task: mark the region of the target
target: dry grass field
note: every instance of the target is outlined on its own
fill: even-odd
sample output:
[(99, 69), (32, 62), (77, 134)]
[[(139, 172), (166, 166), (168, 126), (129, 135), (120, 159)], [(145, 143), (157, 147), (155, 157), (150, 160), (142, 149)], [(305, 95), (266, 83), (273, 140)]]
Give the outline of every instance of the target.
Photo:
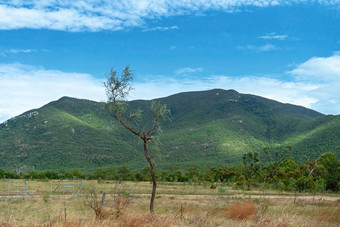
[[(57, 180), (52, 183), (52, 196), (51, 192), (51, 182), (29, 181), (29, 193), (27, 201), (23, 200), (8, 200), (3, 198), (0, 202), (0, 226), (142, 226), (275, 226), (279, 227), (290, 226), (340, 226), (340, 196), (335, 194), (331, 195), (293, 194), (271, 191), (269, 197), (269, 191), (244, 191), (234, 190), (230, 187), (225, 185), (219, 185), (214, 189), (210, 189), (210, 185), (190, 185), (183, 183), (159, 183), (157, 191), (155, 206), (155, 214), (149, 214), (149, 195), (152, 185), (148, 182), (124, 182), (104, 181), (100, 183), (96, 181), (84, 181), (83, 193), (77, 196), (59, 193)], [(104, 206), (101, 202), (103, 191), (106, 193)]]

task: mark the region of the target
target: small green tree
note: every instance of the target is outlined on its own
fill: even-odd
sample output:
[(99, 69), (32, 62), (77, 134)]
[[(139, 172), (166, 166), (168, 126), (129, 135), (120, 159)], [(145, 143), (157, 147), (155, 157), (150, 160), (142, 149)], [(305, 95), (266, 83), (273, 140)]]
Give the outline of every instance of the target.
[(189, 181), (196, 182), (196, 184), (199, 180), (200, 176), (200, 174), (197, 168), (195, 167), (191, 167), (185, 174)]
[(336, 191), (340, 190), (340, 160), (337, 160), (337, 158), (335, 154), (331, 152), (327, 152), (327, 153), (321, 155), (319, 159), (319, 163), (323, 165), (326, 169), (325, 179), (326, 181), (327, 189)]
[(265, 147), (264, 149), (264, 153), (269, 163), (267, 167), (268, 177), (270, 177), (273, 181), (273, 185), (274, 189), (276, 186), (277, 180), (276, 182), (275, 176), (281, 165), (284, 161), (288, 159), (292, 150), (292, 146), (288, 145), (284, 149), (278, 150), (280, 149), (272, 149), (268, 147)]
[(116, 172), (115, 168), (111, 167), (110, 167), (106, 169), (104, 173), (104, 177), (105, 175), (104, 179), (107, 180), (112, 180), (116, 179)]
[(317, 192), (321, 192), (321, 193), (325, 192), (327, 184), (326, 186), (326, 180), (322, 178), (321, 178), (315, 181), (315, 191)]
[(236, 181), (237, 188), (245, 189), (246, 185), (247, 185), (247, 181), (245, 176), (243, 175), (241, 175), (241, 177), (240, 175)]
[(258, 156), (258, 153), (256, 152), (249, 152), (243, 155), (243, 167), (246, 179), (247, 179), (248, 187), (250, 190), (251, 180), (257, 173), (260, 168)]
[(125, 165), (118, 168), (118, 174), (119, 180), (127, 181), (129, 180), (133, 180), (132, 177), (133, 179), (133, 175), (131, 171), (128, 166)]
[(132, 88), (133, 74), (127, 65), (126, 67), (120, 75), (115, 71), (111, 70), (107, 81), (105, 84), (108, 100), (105, 106), (112, 114), (115, 120), (119, 122), (124, 127), (143, 141), (144, 156), (149, 164), (151, 171), (151, 175), (153, 186), (150, 203), (150, 212), (153, 213), (154, 209), (153, 210), (157, 184), (156, 182), (154, 157), (152, 153), (158, 150), (157, 145), (157, 134), (161, 132), (161, 127), (160, 122), (171, 114), (166, 105), (155, 102), (151, 102), (151, 111), (153, 118), (152, 125), (147, 129), (146, 125), (141, 125), (142, 114), (142, 110), (138, 109), (134, 112), (128, 111), (126, 99), (128, 96)]

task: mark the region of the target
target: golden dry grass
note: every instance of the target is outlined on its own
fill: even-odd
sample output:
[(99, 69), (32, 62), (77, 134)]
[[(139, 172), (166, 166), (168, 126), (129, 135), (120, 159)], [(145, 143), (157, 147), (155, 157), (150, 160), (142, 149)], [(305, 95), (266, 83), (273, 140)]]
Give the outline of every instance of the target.
[(248, 200), (244, 201), (242, 201), (233, 203), (225, 209), (224, 213), (228, 218), (238, 220), (253, 219), (255, 216), (258, 210), (258, 208), (257, 204), (252, 201)]
[(318, 223), (322, 224), (323, 223), (328, 223), (339, 224), (340, 226), (340, 207), (335, 207), (337, 208), (328, 207), (330, 208), (325, 208), (319, 211), (319, 212), (317, 215), (317, 219)]
[[(83, 227), (92, 226), (193, 226), (256, 226), (275, 227), (298, 226), (340, 226), (340, 204), (336, 201), (321, 201), (308, 200), (307, 196), (294, 202), (291, 197), (287, 199), (279, 198), (266, 200), (264, 197), (253, 200), (246, 196), (247, 199), (241, 199), (231, 192), (227, 190), (228, 196), (218, 194), (218, 192), (203, 185), (189, 186), (185, 184), (161, 184), (159, 188), (161, 193), (157, 193), (155, 204), (155, 214), (149, 214), (149, 197), (148, 190), (151, 190), (151, 185), (146, 182), (124, 182), (120, 184), (113, 182), (107, 182), (99, 184), (95, 181), (86, 181), (85, 185), (84, 194), (78, 197), (67, 195), (53, 194), (51, 198), (48, 192), (50, 188), (50, 182), (33, 182), (38, 191), (31, 191), (33, 196), (26, 201), (21, 200), (15, 201), (0, 200), (0, 226), (79, 226)], [(96, 188), (98, 204), (94, 209), (84, 203), (91, 189)], [(107, 193), (105, 206), (100, 205), (101, 197), (103, 190)], [(256, 223), (256, 216), (260, 202), (264, 205)], [(188, 188), (193, 194), (187, 196)], [(253, 193), (257, 195), (258, 191)]]
[(148, 214), (139, 214), (131, 216), (125, 219), (123, 223), (122, 224), (123, 226), (134, 227), (154, 226), (165, 227), (169, 227), (173, 225), (173, 220), (171, 217), (162, 215), (154, 214), (146, 213)]

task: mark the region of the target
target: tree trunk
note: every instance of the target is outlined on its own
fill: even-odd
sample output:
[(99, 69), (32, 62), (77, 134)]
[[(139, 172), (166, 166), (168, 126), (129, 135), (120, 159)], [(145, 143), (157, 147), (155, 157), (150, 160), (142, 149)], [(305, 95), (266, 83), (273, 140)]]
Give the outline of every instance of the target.
[(151, 159), (148, 155), (147, 146), (147, 142), (148, 141), (144, 140), (144, 154), (150, 166), (151, 170), (151, 175), (153, 184), (152, 195), (151, 193), (150, 208), (150, 213), (154, 213), (154, 211), (153, 206), (154, 208), (154, 203), (156, 191), (157, 184), (155, 176), (154, 166)]
[(151, 163), (150, 165), (151, 169), (151, 174), (153, 185), (152, 193), (150, 203), (150, 212), (152, 213), (154, 212), (153, 208), (154, 206), (154, 202), (155, 198), (156, 190), (157, 185), (155, 176), (154, 167)]

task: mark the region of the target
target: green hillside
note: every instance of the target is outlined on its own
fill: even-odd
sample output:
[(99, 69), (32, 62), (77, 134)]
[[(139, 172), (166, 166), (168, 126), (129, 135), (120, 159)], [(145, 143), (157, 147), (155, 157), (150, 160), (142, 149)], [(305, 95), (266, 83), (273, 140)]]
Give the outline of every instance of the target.
[[(264, 146), (277, 147), (284, 146), (289, 144), (293, 146), (293, 154), (300, 162), (307, 152), (312, 159), (328, 150), (340, 155), (340, 116), (325, 116), (312, 110), (303, 107), (280, 103), (275, 101), (252, 95), (242, 94), (232, 90), (215, 89), (207, 91), (182, 93), (159, 99), (162, 103), (166, 103), (172, 114), (172, 121), (164, 122), (163, 133), (160, 137), (161, 144), (161, 154), (157, 161), (158, 168), (166, 169), (175, 165), (183, 169), (193, 166), (204, 168), (214, 165), (218, 166), (239, 163), (243, 153), (251, 151), (261, 152)], [(85, 100), (64, 97), (56, 101), (52, 102), (39, 109), (29, 111), (0, 125), (0, 151), (1, 157), (0, 164), (3, 169), (14, 169), (17, 165), (27, 170), (64, 169), (78, 168), (84, 170), (90, 170), (99, 167), (128, 165), (133, 169), (140, 169), (147, 165), (142, 153), (142, 146), (136, 138), (116, 122), (104, 108), (102, 103)], [(147, 123), (151, 118), (149, 108), (151, 101), (137, 100), (129, 102), (130, 109), (139, 107), (143, 110), (145, 115), (144, 119)]]
[(335, 153), (340, 158), (340, 115), (336, 116), (326, 116), (309, 121), (299, 126), (305, 129), (303, 130), (297, 130), (301, 133), (296, 133), (284, 142), (286, 144), (291, 144), (294, 148), (294, 154), (295, 158), (299, 161), (306, 160), (305, 153), (312, 157), (317, 157), (321, 154), (327, 152), (331, 152)]
[(12, 168), (16, 165), (25, 165), (29, 168), (42, 169), (52, 169), (71, 168), (75, 167), (83, 169), (94, 168), (98, 166), (115, 165), (128, 162), (133, 157), (141, 157), (141, 154), (132, 146), (125, 141), (124, 136), (128, 138), (127, 132), (123, 131), (120, 133), (119, 129), (106, 110), (102, 109), (102, 104), (90, 101), (64, 97), (37, 110), (33, 110), (25, 113), (0, 125), (0, 146), (1, 158), (0, 165), (4, 168)]

